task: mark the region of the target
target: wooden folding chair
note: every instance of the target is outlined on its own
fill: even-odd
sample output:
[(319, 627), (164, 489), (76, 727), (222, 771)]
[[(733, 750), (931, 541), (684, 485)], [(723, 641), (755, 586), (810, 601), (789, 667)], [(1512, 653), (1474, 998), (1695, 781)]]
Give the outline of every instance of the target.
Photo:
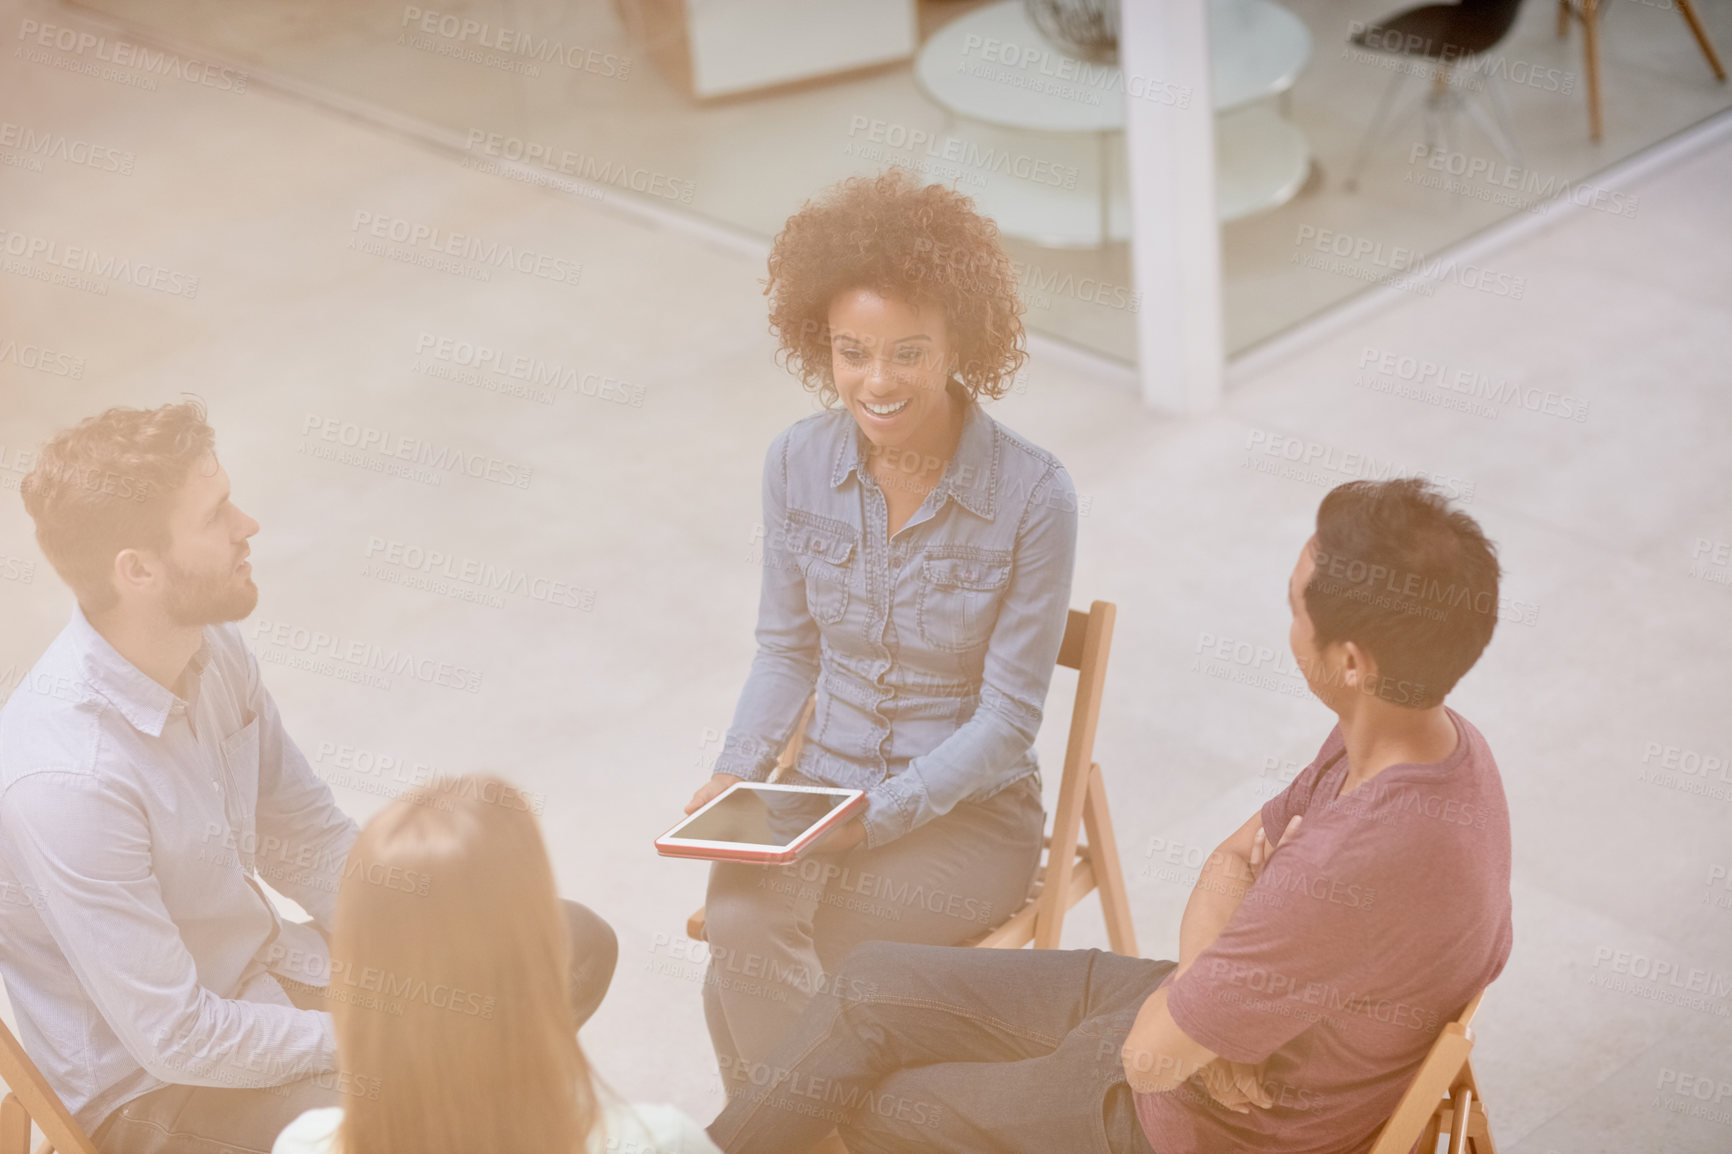
[(1448, 1154), (1497, 1154), (1482, 1098), (1469, 1058), (1474, 1039), (1471, 1022), (1483, 994), (1475, 996), (1456, 1020), (1446, 1024), (1372, 1149), (1371, 1154), (1435, 1154), (1439, 1136), (1449, 1135)]
[[(1036, 948), (1057, 948), (1066, 912), (1098, 889), (1112, 950), (1133, 957), (1137, 952), (1127, 893), (1099, 765), (1093, 761), (1093, 750), (1116, 610), (1113, 603), (1095, 600), (1087, 613), (1071, 609), (1056, 664), (1078, 672), (1076, 694), (1052, 831), (1044, 840), (1046, 856), (1022, 907), (972, 945), (994, 948), (1017, 948), (1032, 942)], [(777, 762), (777, 777), (793, 765), (812, 704), (809, 699), (792, 739)], [(705, 911), (701, 907), (687, 921), (688, 937), (705, 939)], [(1078, 839), (1083, 825), (1088, 836), (1085, 844)]]
[(8, 1091), (0, 1101), (0, 1154), (29, 1154), (32, 1122), (43, 1132), (45, 1140), (36, 1150), (37, 1154), (98, 1154), (95, 1146), (66, 1108), (9, 1028), (0, 1021), (0, 1077)]

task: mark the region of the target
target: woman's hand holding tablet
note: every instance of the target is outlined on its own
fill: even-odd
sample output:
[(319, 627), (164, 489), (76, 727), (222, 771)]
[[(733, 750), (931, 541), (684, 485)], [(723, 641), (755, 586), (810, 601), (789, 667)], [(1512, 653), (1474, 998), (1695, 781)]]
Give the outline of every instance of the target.
[[(669, 856), (778, 864), (796, 860), (834, 830), (844, 826), (865, 807), (864, 790), (747, 782), (735, 779), (702, 803), (686, 818), (655, 841), (659, 853)], [(695, 805), (718, 782), (714, 779), (692, 799)]]
[(732, 785), (745, 780), (735, 775), (726, 773), (715, 773), (712, 778), (697, 790), (684, 808), (684, 813), (691, 814), (718, 796)]

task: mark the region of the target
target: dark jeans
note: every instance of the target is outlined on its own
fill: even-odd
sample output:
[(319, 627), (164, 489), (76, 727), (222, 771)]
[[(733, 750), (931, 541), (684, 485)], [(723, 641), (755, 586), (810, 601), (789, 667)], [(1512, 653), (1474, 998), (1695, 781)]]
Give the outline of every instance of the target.
[(721, 862), (713, 864), (705, 907), (711, 958), (704, 986), (705, 1015), (725, 1086), (731, 1096), (751, 1067), (765, 1061), (831, 971), (862, 941), (885, 939), (934, 945), (960, 945), (982, 936), (1023, 906), (1038, 863), (1044, 822), (1039, 779), (1032, 776), (981, 802), (963, 804), (875, 850), (860, 846), (841, 854), (815, 852), (785, 867)]
[(1123, 1071), (1119, 1052), (1141, 1005), (1175, 963), (1087, 951), (948, 948), (876, 942), (861, 946), (844, 962), (830, 990), (813, 1000), (751, 1087), (737, 1095), (708, 1129), (727, 1154), (801, 1154), (836, 1126), (851, 1154), (911, 1151), (1023, 1154), (1150, 1154)]
[[(279, 1132), (305, 1110), (342, 1104), (346, 1093), (340, 1074), (329, 1072), (278, 1086), (239, 1088), (170, 1084), (125, 1103), (105, 1120), (91, 1136), (101, 1154), (268, 1154)], [(570, 992), (577, 1026), (584, 1024), (600, 1004), (611, 981), (617, 958), (617, 938), (608, 923), (586, 907), (566, 900), (573, 950)], [(304, 1009), (327, 1009), (321, 988), (282, 981), (293, 1003)]]

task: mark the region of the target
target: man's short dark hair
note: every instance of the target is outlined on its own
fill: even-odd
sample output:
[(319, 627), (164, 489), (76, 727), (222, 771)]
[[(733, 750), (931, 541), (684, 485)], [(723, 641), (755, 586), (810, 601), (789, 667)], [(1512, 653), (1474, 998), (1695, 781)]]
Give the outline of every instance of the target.
[(1352, 640), (1372, 656), (1382, 684), (1408, 683), (1405, 692), (1385, 698), (1416, 709), (1438, 705), (1477, 660), (1491, 638), (1497, 622), (1500, 569), (1495, 548), (1472, 517), (1456, 508), (1432, 485), (1415, 477), (1382, 481), (1357, 481), (1340, 485), (1325, 496), (1318, 510), (1314, 559), (1316, 567), (1303, 593), (1318, 647)]

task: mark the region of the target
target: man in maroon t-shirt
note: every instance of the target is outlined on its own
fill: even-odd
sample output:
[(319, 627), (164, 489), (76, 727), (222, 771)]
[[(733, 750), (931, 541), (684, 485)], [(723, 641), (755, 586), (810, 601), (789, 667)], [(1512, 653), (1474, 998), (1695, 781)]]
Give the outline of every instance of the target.
[[(1338, 725), (1308, 769), (1221, 848), (1214, 861), (1231, 861), (1262, 830), (1291, 830), (1248, 891), (1205, 886), (1205, 870), (1181, 928), (1181, 964), (1148, 1001), (1128, 1043), (1137, 1111), (1152, 1146), (1158, 1153), (1272, 1151), (1332, 1154), (1364, 1148), (1389, 1116), (1440, 1029), (1500, 972), (1511, 948), (1508, 815), (1497, 769), (1480, 732), (1446, 707), (1454, 750), (1421, 762), (1404, 755), (1356, 782), (1350, 742)], [(1249, 1067), (1256, 1092), (1204, 1094), (1175, 1075), (1212, 1058), (1236, 1076)]]
[(1420, 480), (1344, 484), (1327, 495), (1290, 578), (1291, 648), (1310, 688), (1339, 718), (1313, 763), (1218, 848), (1202, 870), (1182, 919), (1177, 964), (1087, 951), (991, 951), (868, 943), (850, 956), (827, 995), (812, 1004), (766, 1065), (709, 1129), (728, 1152), (797, 1153), (837, 1124), (852, 1154), (881, 1150), (1105, 1151), (1109, 1154), (1360, 1154), (1369, 1149), (1442, 1027), (1501, 971), (1512, 946), (1508, 812), (1496, 765), (1481, 733), (1442, 701), (1487, 645), (1496, 623), (1498, 560), (1478, 525)]

